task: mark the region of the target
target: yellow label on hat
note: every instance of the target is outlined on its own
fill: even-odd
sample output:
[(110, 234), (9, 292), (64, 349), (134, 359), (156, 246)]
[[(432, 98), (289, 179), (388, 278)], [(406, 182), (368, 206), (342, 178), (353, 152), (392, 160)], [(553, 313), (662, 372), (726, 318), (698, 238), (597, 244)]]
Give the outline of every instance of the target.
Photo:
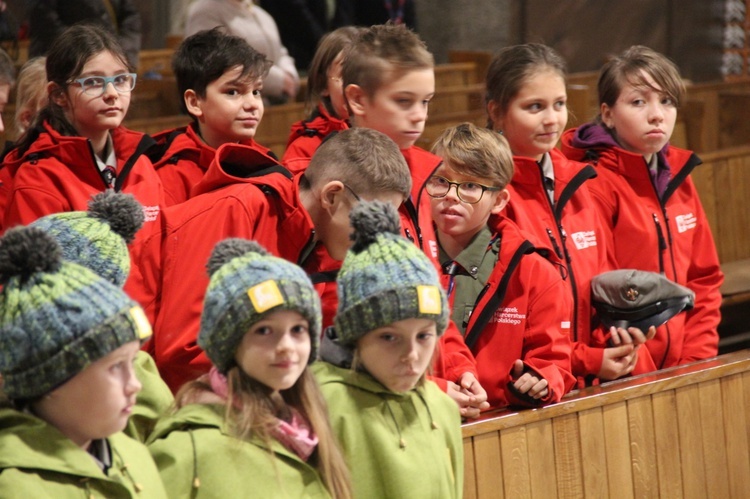
[(419, 313), (421, 314), (427, 314), (440, 315), (442, 312), (442, 304), (439, 290), (437, 286), (422, 285), (417, 286)]
[(150, 337), (152, 334), (152, 329), (150, 323), (141, 307), (135, 306), (130, 309), (130, 314), (135, 323), (137, 335), (140, 340)]
[(252, 287), (248, 289), (247, 293), (255, 309), (258, 313), (262, 313), (268, 310), (284, 303), (284, 298), (276, 282), (272, 280), (268, 280)]

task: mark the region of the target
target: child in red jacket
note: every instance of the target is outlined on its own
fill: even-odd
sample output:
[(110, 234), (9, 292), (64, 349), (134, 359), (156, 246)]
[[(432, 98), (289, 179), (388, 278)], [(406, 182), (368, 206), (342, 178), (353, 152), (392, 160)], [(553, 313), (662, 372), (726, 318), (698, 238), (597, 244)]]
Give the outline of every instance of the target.
[(164, 197), (161, 183), (145, 151), (153, 145), (153, 140), (145, 134), (126, 129), (121, 124), (128, 110), (136, 79), (123, 50), (113, 35), (96, 26), (76, 25), (63, 32), (52, 47), (46, 60), (48, 103), (4, 161), (13, 185), (5, 212), (4, 227), (9, 228), (19, 224), (28, 224), (47, 214), (71, 211), (85, 211), (92, 196), (108, 189), (133, 194), (143, 207), (145, 222), (130, 247), (133, 266), (125, 288), (128, 294), (140, 302), (144, 300), (139, 257), (143, 243), (159, 226)]
[(282, 162), (293, 174), (301, 171), (306, 167), (315, 151), (328, 135), (349, 128), (348, 113), (344, 99), (341, 73), (344, 50), (357, 36), (359, 28), (347, 26), (338, 29), (324, 36), (317, 48), (308, 73), (307, 97), (306, 101), (308, 110), (311, 114), (308, 119), (296, 122), (292, 125), (290, 134)]
[(167, 204), (171, 205), (183, 202), (191, 197), (191, 190), (201, 179), (212, 161), (218, 147), (226, 143), (241, 143), (268, 155), (269, 150), (256, 144), (253, 139), (263, 116), (264, 110), (262, 91), (263, 80), (271, 65), (264, 55), (252, 48), (244, 39), (229, 35), (217, 28), (206, 31), (201, 31), (185, 39), (176, 50), (172, 64), (183, 106), (193, 120), (189, 126), (161, 132), (154, 137), (160, 145), (152, 156), (155, 168), (164, 186)]
[(646, 345), (658, 369), (712, 357), (717, 355), (721, 297), (719, 289), (723, 279), (712, 235), (696, 190), (688, 174), (702, 162), (694, 153), (669, 146), (669, 140), (674, 129), (678, 107), (684, 96), (685, 88), (676, 66), (664, 56), (646, 47), (633, 46), (606, 64), (601, 70), (598, 87), (601, 112), (594, 122), (566, 132), (563, 138), (563, 151), (570, 159), (594, 161), (598, 175), (589, 185), (595, 205), (603, 215), (603, 220), (611, 235), (607, 248), (618, 267), (660, 272), (672, 280), (693, 290), (696, 295), (694, 308), (669, 320)]
[[(595, 205), (587, 184), (597, 174), (592, 166), (567, 159), (555, 147), (567, 123), (565, 64), (561, 57), (549, 47), (539, 44), (524, 44), (505, 48), (496, 55), (488, 69), (487, 80), (487, 100), (491, 128), (505, 136), (514, 155), (515, 171), (509, 187), (511, 198), (504, 214), (530, 235), (533, 245), (543, 248), (560, 267), (567, 284), (567, 295), (572, 298), (571, 333), (573, 344), (572, 368), (580, 383), (616, 379), (631, 373), (648, 372), (655, 368), (647, 350), (639, 348), (655, 330), (644, 333), (634, 328), (604, 331), (599, 327), (591, 305), (590, 281), (596, 275), (612, 269), (607, 253), (607, 230)], [(608, 347), (608, 337), (620, 345)]]
[[(434, 233), (429, 196), (423, 192), (426, 181), (441, 162), (440, 158), (414, 145), (424, 130), (429, 103), (435, 92), (434, 58), (417, 35), (404, 26), (387, 24), (374, 26), (363, 30), (344, 55), (342, 74), (345, 96), (353, 126), (371, 128), (387, 135), (396, 143), (406, 159), (412, 178), (411, 196), (399, 207), (403, 235), (421, 248), (439, 270), (436, 238)], [(460, 405), (462, 416), (477, 417), (481, 408), (486, 408), (486, 393), (477, 380), (475, 360), (452, 322), (440, 340), (439, 355), (434, 368), (440, 386)]]
[(513, 222), (504, 218), (495, 233), (486, 225), (491, 214), (500, 215), (511, 196), (506, 188), (513, 175), (513, 159), (506, 141), (494, 132), (466, 123), (444, 130), (432, 150), (443, 158), (443, 162), (427, 182), (426, 191), (431, 198), (444, 281), (449, 292), (453, 320), (463, 333), (476, 358), (479, 380), (488, 392), (488, 399), (492, 407), (511, 405), (537, 406), (558, 401), (575, 384), (570, 365), (571, 347), (569, 337), (570, 304), (562, 278), (553, 265), (538, 254)]

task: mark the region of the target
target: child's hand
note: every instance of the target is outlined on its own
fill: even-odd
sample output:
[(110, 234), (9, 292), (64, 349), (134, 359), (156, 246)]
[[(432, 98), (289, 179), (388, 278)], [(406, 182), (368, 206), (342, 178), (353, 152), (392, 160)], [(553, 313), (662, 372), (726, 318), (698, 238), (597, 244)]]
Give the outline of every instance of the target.
[(617, 379), (629, 373), (634, 369), (637, 359), (637, 352), (641, 345), (636, 346), (632, 343), (626, 343), (619, 346), (604, 349), (602, 363), (599, 373), (596, 375), (603, 380), (612, 380)]
[(490, 406), (487, 400), (488, 397), (486, 392), (472, 372), (465, 372), (460, 378), (458, 383), (463, 392), (473, 398), (473, 406), (480, 410), (487, 410)]
[(513, 369), (510, 376), (515, 380), (513, 385), (519, 393), (526, 394), (537, 400), (542, 399), (548, 395), (548, 383), (546, 379), (537, 377), (536, 375), (530, 372), (524, 373), (524, 365), (522, 360), (516, 359)]
[(470, 390), (450, 381), (447, 381), (447, 388), (446, 392), (459, 406), (461, 416), (464, 418), (477, 418), (480, 414), (481, 410), (489, 408), (489, 404), (486, 400), (487, 396), (484, 390), (472, 375), (470, 379), (466, 378), (466, 372), (461, 378), (460, 383), (468, 382), (468, 386), (473, 390), (482, 390), (476, 396)]
[(656, 327), (651, 326), (645, 335), (639, 328), (631, 327), (627, 329), (611, 327), (610, 330), (610, 340), (612, 345), (617, 346), (631, 343), (636, 346), (640, 345), (653, 338), (656, 334)]

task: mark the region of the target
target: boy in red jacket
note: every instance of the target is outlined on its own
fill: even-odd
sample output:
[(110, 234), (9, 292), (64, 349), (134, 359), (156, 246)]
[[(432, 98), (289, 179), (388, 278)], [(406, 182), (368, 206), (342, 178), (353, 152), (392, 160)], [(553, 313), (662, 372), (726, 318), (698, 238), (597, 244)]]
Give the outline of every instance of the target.
[(513, 222), (503, 217), (497, 232), (492, 233), (487, 224), (491, 214), (499, 215), (511, 196), (506, 188), (513, 174), (513, 158), (506, 141), (499, 134), (465, 123), (444, 131), (432, 150), (443, 158), (443, 162), (426, 183), (426, 192), (431, 197), (432, 215), (435, 221), (444, 282), (449, 292), (453, 320), (463, 333), (476, 358), (479, 380), (487, 391), (491, 406), (537, 406), (558, 401), (576, 383), (571, 371), (569, 329), (570, 305), (561, 276), (551, 264), (538, 254)]
[(160, 145), (151, 155), (154, 166), (163, 184), (167, 205), (177, 204), (191, 198), (191, 190), (202, 178), (214, 157), (217, 148), (226, 143), (238, 143), (255, 148), (263, 154), (268, 154), (269, 150), (255, 143), (253, 139), (265, 111), (261, 93), (263, 80), (271, 65), (264, 55), (252, 48), (244, 39), (226, 34), (218, 29), (199, 32), (185, 39), (175, 53), (172, 64), (183, 106), (193, 120), (189, 126), (161, 132), (154, 137)]
[[(412, 178), (412, 194), (399, 208), (403, 235), (419, 246), (439, 269), (438, 248), (433, 228), (429, 197), (423, 192), (426, 181), (441, 162), (440, 158), (414, 145), (424, 130), (429, 103), (435, 92), (434, 58), (417, 35), (402, 25), (375, 25), (363, 31), (346, 52), (342, 69), (344, 92), (353, 126), (375, 129), (389, 136), (397, 145), (406, 159)], [(477, 417), (481, 408), (486, 408), (486, 393), (477, 380), (475, 361), (454, 324), (450, 324), (440, 341), (439, 357), (435, 366), (435, 375), (443, 380), (435, 380), (460, 406), (463, 417)]]
[(295, 177), (271, 158), (250, 147), (239, 144), (226, 144), (218, 149), (215, 157), (204, 177), (193, 189), (195, 196), (183, 203), (166, 209), (164, 236), (159, 247), (152, 245), (149, 257), (161, 263), (159, 303), (153, 305), (156, 315), (152, 349), (160, 372), (169, 386), (175, 391), (185, 382), (209, 371), (210, 363), (196, 343), (204, 295), (209, 281), (205, 266), (211, 251), (217, 242), (230, 237), (239, 237), (256, 240), (274, 254), (299, 264), (312, 275), (331, 269), (319, 267), (313, 250), (319, 242), (336, 261), (343, 258), (350, 244), (349, 210), (361, 199), (386, 201), (398, 207), (408, 195), (412, 186), (408, 169), (399, 151), (386, 136), (371, 130), (360, 129), (341, 132), (319, 148), (305, 172)]

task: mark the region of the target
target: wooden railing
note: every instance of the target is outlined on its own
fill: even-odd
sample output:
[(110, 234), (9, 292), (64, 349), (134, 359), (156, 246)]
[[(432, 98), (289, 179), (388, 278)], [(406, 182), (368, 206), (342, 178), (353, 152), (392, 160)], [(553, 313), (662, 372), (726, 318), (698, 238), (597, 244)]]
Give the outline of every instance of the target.
[(539, 409), (491, 414), (463, 426), (465, 470), (465, 498), (624, 498), (674, 497), (679, 498), (750, 498), (750, 351), (744, 350), (697, 363), (594, 387), (569, 395), (557, 404)]

